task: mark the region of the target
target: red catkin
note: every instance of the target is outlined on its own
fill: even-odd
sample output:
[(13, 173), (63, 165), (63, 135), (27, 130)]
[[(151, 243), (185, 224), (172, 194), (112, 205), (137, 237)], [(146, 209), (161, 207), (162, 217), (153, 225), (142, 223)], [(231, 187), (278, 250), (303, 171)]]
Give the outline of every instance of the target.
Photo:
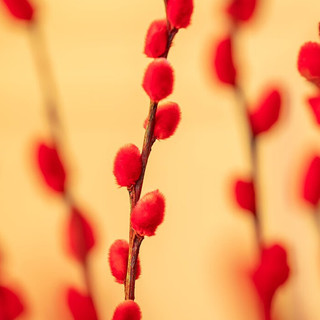
[(232, 53), (232, 41), (230, 36), (228, 36), (221, 40), (216, 47), (214, 53), (213, 51), (213, 56), (212, 60), (213, 64), (213, 69), (218, 79), (223, 83), (235, 86), (236, 82), (236, 71)]
[(80, 293), (77, 289), (73, 288), (69, 288), (67, 291), (67, 303), (74, 320), (98, 320), (95, 308), (91, 297), (82, 293)]
[(165, 202), (164, 196), (157, 190), (145, 194), (138, 202), (132, 211), (131, 218), (131, 223), (136, 232), (142, 236), (150, 236), (154, 235), (157, 228), (162, 222), (164, 218)]
[(247, 210), (253, 213), (254, 214), (256, 214), (255, 190), (254, 185), (252, 180), (247, 181), (243, 180), (237, 180), (234, 185), (235, 198), (238, 204), (242, 209)]
[[(158, 106), (155, 118), (154, 137), (157, 139), (166, 139), (172, 136), (175, 132), (179, 124), (181, 117), (181, 112), (179, 107), (177, 103), (172, 102), (168, 102)], [(147, 126), (148, 119), (146, 119), (144, 124), (144, 128), (148, 127)]]
[(256, 288), (258, 294), (261, 300), (264, 310), (265, 320), (271, 320), (271, 311), (272, 301), (275, 293), (278, 288), (286, 282), (288, 278), (290, 273), (290, 269), (287, 260), (287, 254), (285, 249), (279, 244), (276, 244), (269, 247), (262, 249), (261, 258), (260, 262), (256, 268), (253, 273), (253, 282)]
[(302, 194), (304, 200), (314, 206), (317, 206), (320, 196), (320, 157), (316, 155), (310, 159), (310, 160), (304, 176)]
[(139, 178), (141, 173), (142, 168), (141, 155), (139, 149), (133, 144), (128, 144), (120, 149), (117, 154), (114, 161), (114, 165), (113, 172), (117, 182), (119, 186), (124, 186), (129, 187), (135, 184)]
[(298, 57), (298, 70), (302, 76), (311, 82), (320, 87), (320, 44), (313, 42), (306, 42), (301, 48)]
[(13, 320), (20, 316), (24, 311), (24, 306), (21, 300), (15, 292), (8, 288), (3, 286), (0, 286), (0, 320)]
[(148, 66), (144, 76), (143, 83), (143, 87), (145, 91), (149, 96), (151, 100), (157, 102), (165, 98), (172, 93), (173, 89), (173, 85), (174, 79), (173, 70), (171, 66), (168, 61), (164, 58), (158, 58), (151, 62)]
[(256, 0), (231, 0), (230, 4), (228, 5), (226, 10), (229, 15), (235, 22), (242, 21), (242, 22), (250, 20), (255, 10), (256, 6)]
[(34, 17), (34, 8), (32, 4), (27, 0), (2, 0), (5, 5), (12, 16), (17, 19), (27, 21), (32, 21)]
[[(126, 277), (128, 260), (129, 246), (128, 242), (125, 240), (116, 240), (111, 246), (109, 252), (109, 263), (112, 275), (113, 275), (117, 283), (123, 284), (125, 280)], [(139, 278), (141, 271), (139, 258), (137, 264), (136, 279), (138, 279)]]
[(132, 300), (127, 300), (118, 305), (114, 313), (112, 320), (140, 320), (141, 318), (141, 312), (139, 307), (137, 303)]
[(152, 22), (148, 29), (145, 41), (145, 45), (144, 52), (148, 57), (157, 58), (163, 55), (165, 52), (167, 48), (168, 42), (168, 38), (167, 21), (164, 19), (160, 20), (156, 20)]
[(42, 174), (44, 180), (49, 188), (59, 193), (63, 193), (65, 189), (66, 178), (66, 174), (64, 166), (59, 155), (58, 151), (55, 146), (43, 143), (40, 143), (37, 148), (37, 158), (38, 166)]
[(96, 241), (95, 240), (93, 229), (89, 222), (84, 216), (78, 209), (73, 207), (69, 218), (67, 229), (67, 244), (68, 250), (73, 257), (81, 262), (85, 262), (86, 259), (89, 253), (94, 246)]
[(191, 21), (191, 17), (193, 12), (194, 5), (193, 4), (193, 0), (168, 0), (167, 3), (167, 17), (172, 27), (179, 29), (180, 28), (185, 28), (189, 26)]
[(313, 97), (312, 97), (308, 99), (308, 102), (311, 108), (312, 112), (314, 116), (314, 118), (317, 124), (320, 125), (320, 95), (317, 96)]
[(270, 89), (272, 90), (267, 91), (262, 98), (258, 104), (254, 109), (249, 115), (252, 131), (252, 135), (256, 136), (264, 132), (267, 132), (277, 121), (279, 117), (281, 106), (281, 96), (279, 90), (275, 89)]

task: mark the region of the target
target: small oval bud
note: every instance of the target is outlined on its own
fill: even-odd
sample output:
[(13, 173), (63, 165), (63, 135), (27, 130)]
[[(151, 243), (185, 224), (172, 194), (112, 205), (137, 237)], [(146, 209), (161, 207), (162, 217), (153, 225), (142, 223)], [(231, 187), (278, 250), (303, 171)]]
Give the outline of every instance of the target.
[(34, 17), (34, 8), (32, 4), (27, 0), (2, 0), (5, 5), (12, 16), (17, 19), (27, 21), (32, 21)]
[(234, 186), (235, 198), (238, 204), (242, 209), (247, 210), (253, 213), (254, 214), (256, 214), (255, 190), (254, 185), (252, 180), (247, 181), (241, 180), (237, 180)]
[(312, 97), (308, 99), (308, 102), (310, 106), (315, 119), (318, 125), (320, 125), (320, 95), (317, 96), (313, 97)]
[(157, 102), (165, 98), (172, 93), (173, 89), (174, 76), (173, 75), (173, 70), (168, 61), (164, 58), (158, 58), (151, 62), (148, 66), (144, 76), (143, 83), (143, 87), (145, 91), (149, 96), (151, 100)]
[(95, 240), (93, 229), (86, 218), (84, 216), (77, 208), (73, 207), (71, 210), (71, 214), (69, 218), (67, 229), (67, 245), (69, 253), (76, 259), (82, 262), (86, 260), (87, 256), (91, 250), (94, 246), (96, 241)]
[(43, 178), (46, 183), (48, 187), (57, 192), (63, 193), (65, 189), (66, 177), (66, 173), (62, 162), (57, 150), (55, 146), (51, 145), (48, 145), (44, 143), (39, 143), (37, 150), (37, 160), (39, 168), (42, 174)]
[(69, 288), (67, 291), (67, 303), (74, 320), (98, 320), (95, 308), (91, 297), (80, 292), (77, 289), (73, 288)]
[(193, 0), (168, 0), (167, 3), (167, 16), (170, 23), (172, 27), (179, 29), (180, 28), (185, 28), (189, 26), (191, 21), (191, 17), (193, 12), (194, 5), (193, 4)]
[(131, 218), (131, 223), (136, 232), (142, 236), (150, 236), (154, 235), (157, 228), (162, 222), (164, 218), (165, 202), (164, 196), (157, 190), (145, 194), (138, 202), (132, 211)]
[(231, 0), (231, 1), (227, 8), (227, 12), (232, 19), (236, 22), (242, 21), (242, 22), (250, 20), (255, 10), (256, 6), (256, 0)]
[(252, 131), (253, 135), (256, 136), (260, 134), (269, 130), (277, 121), (279, 117), (281, 106), (281, 97), (280, 92), (276, 89), (267, 91), (257, 106), (249, 115)]
[(167, 49), (168, 39), (167, 21), (164, 19), (162, 20), (156, 20), (152, 22), (148, 29), (145, 41), (145, 45), (144, 52), (148, 57), (157, 58), (163, 55)]
[(141, 174), (142, 166), (141, 155), (139, 149), (133, 144), (128, 144), (120, 149), (117, 154), (114, 161), (114, 167), (113, 172), (117, 182), (119, 186), (124, 186), (129, 187), (135, 184), (139, 178)]
[(314, 83), (315, 85), (320, 86), (320, 44), (313, 42), (306, 42), (301, 48), (298, 57), (298, 70), (303, 77), (309, 81)]
[(0, 319), (7, 320), (5, 319), (12, 320), (18, 318), (24, 311), (24, 306), (21, 300), (17, 294), (15, 292), (8, 288), (4, 286), (0, 286)]
[(316, 155), (311, 159), (305, 173), (304, 177), (302, 194), (303, 198), (313, 206), (317, 206), (320, 196), (320, 157)]
[(141, 312), (139, 307), (137, 303), (132, 300), (127, 300), (118, 305), (114, 313), (112, 320), (140, 320), (141, 318)]
[(220, 41), (215, 49), (213, 58), (212, 60), (213, 64), (213, 68), (215, 72), (218, 79), (223, 83), (235, 86), (236, 82), (236, 71), (233, 59), (232, 44), (231, 38), (232, 37), (228, 36)]
[[(172, 136), (175, 132), (177, 128), (181, 118), (181, 112), (177, 103), (169, 102), (158, 106), (155, 118), (154, 137), (157, 139), (166, 139)], [(146, 119), (144, 124), (144, 128), (148, 127), (147, 126), (148, 119)]]
[[(126, 278), (128, 259), (129, 245), (127, 241), (123, 240), (116, 240), (111, 246), (109, 252), (109, 263), (112, 275), (115, 277), (116, 282), (123, 284)], [(138, 279), (141, 273), (139, 257), (137, 263), (136, 279)]]

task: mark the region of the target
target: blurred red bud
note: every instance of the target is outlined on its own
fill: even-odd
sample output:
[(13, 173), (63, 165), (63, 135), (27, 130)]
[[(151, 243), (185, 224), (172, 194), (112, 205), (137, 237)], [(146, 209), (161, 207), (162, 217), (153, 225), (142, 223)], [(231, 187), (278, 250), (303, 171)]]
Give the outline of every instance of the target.
[(301, 48), (298, 57), (298, 69), (301, 75), (309, 81), (314, 83), (315, 85), (320, 86), (320, 44), (313, 42), (306, 42)]
[(26, 0), (2, 0), (5, 5), (12, 16), (17, 19), (27, 21), (32, 21), (34, 17), (34, 8), (30, 1)]
[(3, 286), (0, 286), (0, 320), (13, 320), (19, 317), (24, 311), (24, 307), (22, 302), (15, 292), (8, 288)]
[(189, 26), (191, 21), (191, 17), (193, 12), (193, 0), (168, 0), (167, 3), (167, 16), (170, 23), (172, 27), (179, 29), (180, 28), (185, 28)]
[(163, 20), (157, 20), (152, 22), (148, 29), (145, 41), (145, 45), (144, 52), (148, 57), (157, 58), (164, 54), (167, 48), (168, 41), (168, 37), (167, 22), (164, 18)]
[(320, 196), (320, 157), (316, 155), (311, 159), (310, 160), (304, 176), (302, 195), (305, 200), (314, 206), (317, 206)]
[(172, 93), (173, 89), (174, 76), (173, 75), (173, 70), (171, 66), (168, 61), (164, 58), (158, 58), (151, 62), (148, 66), (144, 76), (143, 83), (143, 87), (145, 91), (149, 96), (151, 100), (157, 102), (165, 98)]
[(235, 86), (236, 82), (236, 71), (233, 59), (232, 41), (230, 36), (228, 36), (221, 40), (216, 47), (212, 57), (213, 69), (215, 72), (218, 79), (223, 83)]
[(95, 240), (94, 233), (92, 227), (82, 213), (76, 208), (72, 208), (68, 223), (67, 236), (67, 242), (68, 248), (70, 253), (73, 257), (81, 262), (85, 261), (90, 251), (94, 246), (96, 241)]
[(164, 218), (165, 202), (164, 196), (157, 190), (145, 194), (138, 202), (132, 211), (131, 218), (132, 227), (142, 236), (150, 236), (154, 235), (157, 228), (162, 222)]
[(117, 182), (120, 186), (124, 186), (129, 187), (135, 184), (139, 178), (141, 174), (142, 167), (141, 156), (139, 149), (133, 144), (128, 144), (120, 149), (117, 153), (114, 161), (114, 165), (113, 172)]
[(69, 288), (67, 292), (67, 303), (70, 311), (74, 320), (98, 320), (95, 308), (91, 297), (82, 293), (80, 293), (77, 289), (73, 288)]
[(140, 320), (141, 318), (141, 312), (139, 307), (137, 303), (132, 300), (127, 300), (118, 305), (114, 313), (112, 320)]
[(43, 143), (39, 143), (37, 150), (37, 159), (39, 168), (42, 174), (43, 178), (47, 185), (49, 187), (56, 192), (63, 193), (65, 189), (66, 178), (66, 174), (64, 166), (59, 155), (58, 151), (55, 146)]
[[(116, 240), (111, 246), (109, 252), (109, 263), (112, 275), (116, 278), (116, 282), (123, 284), (126, 278), (128, 259), (129, 245), (127, 241), (123, 240)], [(136, 279), (138, 279), (141, 273), (140, 264), (139, 258), (138, 258), (136, 275)]]
[(254, 185), (252, 180), (247, 181), (241, 180), (237, 180), (234, 186), (235, 198), (238, 204), (242, 209), (247, 210), (253, 213), (254, 214), (256, 214), (255, 193), (255, 190)]
[[(172, 136), (175, 132), (180, 121), (181, 117), (181, 113), (178, 104), (172, 102), (168, 102), (158, 106), (155, 118), (154, 137), (157, 139), (166, 139)], [(147, 126), (148, 119), (146, 119), (144, 124), (144, 128), (148, 127)]]
[(309, 105), (310, 105), (315, 119), (318, 125), (320, 125), (320, 95), (317, 95), (317, 96), (309, 98), (308, 101)]
[(227, 8), (227, 12), (233, 20), (237, 22), (240, 21), (248, 21), (252, 16), (255, 10), (256, 6), (256, 0), (231, 0)]
[(277, 121), (279, 117), (281, 106), (281, 96), (279, 90), (275, 89), (270, 89), (272, 90), (267, 91), (262, 98), (256, 107), (249, 115), (252, 131), (253, 135), (256, 136), (260, 134), (269, 130)]

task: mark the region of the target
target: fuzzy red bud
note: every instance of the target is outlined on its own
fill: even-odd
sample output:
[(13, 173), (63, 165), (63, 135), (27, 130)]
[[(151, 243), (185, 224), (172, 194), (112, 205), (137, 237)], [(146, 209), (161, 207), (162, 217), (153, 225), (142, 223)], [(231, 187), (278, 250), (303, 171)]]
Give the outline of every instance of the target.
[(167, 16), (170, 23), (172, 27), (179, 29), (180, 28), (185, 28), (189, 26), (191, 21), (191, 17), (193, 12), (194, 5), (193, 4), (193, 0), (168, 0), (167, 3)]
[(298, 57), (298, 69), (301, 75), (309, 81), (314, 83), (315, 85), (320, 86), (320, 44), (313, 42), (306, 42), (301, 48)]
[(19, 20), (30, 21), (32, 21), (34, 17), (34, 8), (30, 1), (26, 0), (2, 0), (5, 5), (10, 13), (13, 17)]
[(114, 313), (112, 320), (140, 320), (141, 318), (141, 312), (139, 307), (137, 303), (132, 300), (127, 300), (118, 305)]
[(64, 166), (60, 157), (57, 149), (55, 146), (43, 143), (39, 143), (37, 150), (37, 160), (39, 168), (42, 174), (42, 176), (48, 187), (57, 192), (63, 193), (65, 189), (66, 178), (66, 174)]
[(240, 21), (244, 22), (250, 20), (255, 10), (256, 6), (256, 0), (231, 0), (231, 1), (227, 8), (227, 12), (232, 19), (237, 22)]
[(80, 293), (77, 289), (71, 288), (69, 288), (67, 292), (67, 303), (74, 320), (98, 320), (95, 308), (91, 297), (82, 293)]
[(71, 208), (71, 214), (69, 218), (67, 229), (67, 244), (68, 250), (73, 257), (78, 260), (82, 262), (86, 260), (87, 256), (91, 250), (94, 246), (96, 241), (95, 240), (93, 229), (89, 222), (80, 211), (76, 208)]
[(277, 121), (279, 117), (281, 106), (281, 97), (280, 93), (277, 89), (273, 89), (266, 92), (258, 104), (255, 108), (249, 115), (252, 131), (253, 135), (256, 136), (260, 134), (269, 130)]
[(320, 157), (318, 156), (313, 156), (306, 170), (304, 177), (302, 194), (304, 199), (312, 205), (317, 206), (320, 196)]
[[(158, 106), (155, 118), (154, 137), (157, 139), (166, 139), (172, 136), (175, 132), (177, 128), (181, 118), (181, 112), (177, 103), (169, 102)], [(146, 119), (144, 124), (144, 128), (147, 128), (148, 119)]]
[(139, 150), (136, 146), (132, 144), (128, 144), (120, 149), (117, 154), (114, 161), (114, 167), (113, 172), (117, 182), (120, 186), (124, 186), (129, 187), (132, 185), (134, 185), (139, 178), (141, 173), (142, 168), (141, 155)]
[(133, 228), (142, 236), (150, 236), (154, 235), (157, 228), (162, 222), (164, 218), (165, 202), (164, 196), (157, 190), (145, 194), (138, 202), (132, 211), (131, 218), (131, 223)]
[(308, 99), (308, 102), (310, 106), (315, 119), (318, 125), (320, 125), (320, 95), (317, 96), (313, 97), (312, 97)]
[(255, 190), (254, 185), (252, 180), (247, 181), (241, 180), (237, 180), (234, 186), (235, 198), (238, 204), (242, 209), (247, 210), (253, 213), (254, 214), (256, 214)]
[(156, 20), (152, 22), (148, 29), (145, 41), (145, 45), (144, 52), (148, 57), (157, 58), (163, 55), (167, 49), (168, 39), (167, 21), (164, 19), (162, 20)]
[(213, 68), (215, 72), (218, 79), (223, 83), (235, 86), (236, 82), (236, 71), (232, 51), (232, 41), (230, 36), (228, 36), (221, 40), (216, 47), (214, 53), (212, 60), (213, 64)]
[(172, 93), (173, 89), (174, 76), (173, 75), (173, 70), (171, 66), (168, 61), (164, 58), (158, 58), (151, 62), (148, 66), (144, 76), (143, 83), (143, 87), (145, 91), (149, 96), (151, 100), (157, 102), (165, 98)]
[(0, 320), (13, 320), (17, 318), (22, 314), (24, 310), (24, 306), (21, 300), (15, 292), (8, 288), (3, 286), (0, 286)]
[[(126, 278), (128, 260), (129, 246), (128, 242), (124, 240), (116, 240), (111, 246), (109, 252), (109, 263), (112, 275), (116, 278), (116, 282), (123, 284)], [(138, 279), (141, 273), (140, 264), (139, 258), (138, 258), (136, 275), (136, 279)]]

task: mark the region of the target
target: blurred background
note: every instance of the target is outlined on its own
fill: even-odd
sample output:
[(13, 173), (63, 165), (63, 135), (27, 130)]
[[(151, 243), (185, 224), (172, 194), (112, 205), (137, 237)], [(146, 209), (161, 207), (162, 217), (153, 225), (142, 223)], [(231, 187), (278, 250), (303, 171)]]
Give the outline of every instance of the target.
[[(146, 173), (143, 193), (158, 189), (166, 196), (167, 204), (165, 222), (159, 228), (156, 236), (144, 240), (141, 250), (142, 277), (136, 283), (136, 300), (141, 307), (144, 319), (260, 320), (255, 293), (245, 275), (256, 259), (255, 233), (252, 218), (234, 205), (231, 185), (234, 177), (250, 174), (248, 145), (242, 120), (237, 111), (238, 104), (232, 91), (215, 80), (210, 65), (211, 47), (226, 33), (228, 26), (223, 13), (227, 0), (196, 0), (191, 26), (177, 34), (168, 58), (175, 70), (175, 88), (168, 100), (177, 102), (182, 110), (182, 121), (175, 135), (167, 141), (155, 142)], [(141, 148), (144, 132), (142, 124), (147, 115), (149, 100), (141, 86), (144, 71), (150, 60), (143, 55), (144, 40), (147, 28), (153, 19), (164, 18), (164, 6), (161, 0), (112, 1), (38, 0), (37, 7), (57, 83), (61, 115), (65, 129), (65, 157), (72, 179), (74, 193), (95, 227), (99, 244), (90, 256), (95, 297), (101, 319), (110, 319), (117, 304), (123, 300), (123, 289), (111, 276), (108, 264), (108, 249), (115, 239), (128, 239), (129, 203), (127, 190), (118, 188), (112, 173), (114, 156), (121, 146), (132, 142)], [(320, 132), (304, 101), (314, 90), (297, 72), (296, 63), (299, 48), (305, 41), (318, 41), (319, 2), (314, 0), (260, 1), (254, 19), (242, 27), (238, 36), (237, 57), (241, 81), (249, 101), (254, 104), (268, 84), (279, 84), (285, 92), (284, 103), (280, 121), (274, 129), (260, 138), (258, 148), (259, 172), (258, 194), (261, 205), (263, 236), (266, 243), (281, 242), (288, 248), (291, 277), (277, 293), (274, 308), (276, 319), (314, 320), (320, 318), (320, 234), (314, 222), (313, 212), (299, 200), (302, 170), (306, 157), (319, 148)], [(35, 165), (35, 145), (38, 140), (48, 137), (49, 131), (26, 26), (10, 19), (2, 5), (0, 11), (0, 237), (1, 279), (21, 293), (27, 306), (27, 312), (20, 319), (44, 320), (71, 319), (64, 300), (63, 291), (67, 285), (83, 287), (81, 271), (77, 263), (70, 259), (65, 249), (66, 208), (62, 200), (44, 186)]]

